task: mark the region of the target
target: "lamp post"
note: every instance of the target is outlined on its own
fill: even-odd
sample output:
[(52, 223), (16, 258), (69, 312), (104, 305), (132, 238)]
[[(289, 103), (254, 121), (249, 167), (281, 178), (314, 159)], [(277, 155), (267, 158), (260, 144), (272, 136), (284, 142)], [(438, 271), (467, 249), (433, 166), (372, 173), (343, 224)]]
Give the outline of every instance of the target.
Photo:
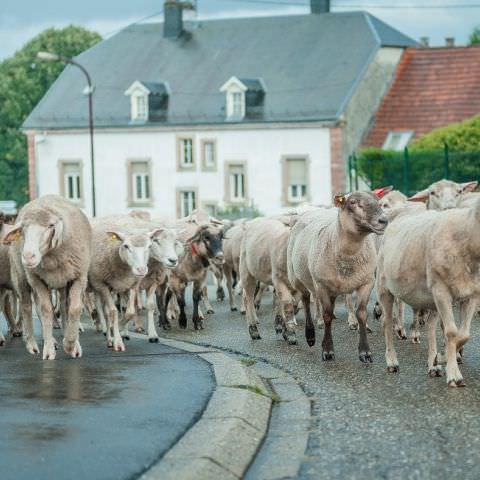
[(94, 150), (93, 135), (94, 131), (93, 118), (93, 88), (90, 75), (84, 67), (71, 58), (53, 53), (41, 51), (37, 53), (37, 59), (48, 61), (59, 61), (76, 66), (83, 72), (87, 80), (88, 90), (89, 125), (90, 143), (91, 174), (92, 194), (92, 214), (94, 218), (96, 216), (95, 181), (94, 158)]

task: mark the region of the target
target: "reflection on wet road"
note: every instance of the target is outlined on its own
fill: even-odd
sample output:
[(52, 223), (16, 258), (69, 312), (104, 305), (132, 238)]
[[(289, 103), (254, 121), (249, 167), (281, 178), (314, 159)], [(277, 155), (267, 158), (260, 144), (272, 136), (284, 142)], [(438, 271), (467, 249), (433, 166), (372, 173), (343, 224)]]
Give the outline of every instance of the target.
[(168, 347), (132, 338), (124, 355), (107, 351), (104, 338), (89, 330), (81, 335), (84, 357), (79, 360), (70, 359), (60, 350), (56, 361), (43, 361), (38, 357), (31, 357), (25, 350), (21, 339), (10, 340), (0, 351), (0, 388), (1, 408), (0, 424), (1, 480), (41, 479), (125, 479), (134, 477), (162, 456), (201, 413), (213, 390), (214, 380), (209, 365), (197, 357)]

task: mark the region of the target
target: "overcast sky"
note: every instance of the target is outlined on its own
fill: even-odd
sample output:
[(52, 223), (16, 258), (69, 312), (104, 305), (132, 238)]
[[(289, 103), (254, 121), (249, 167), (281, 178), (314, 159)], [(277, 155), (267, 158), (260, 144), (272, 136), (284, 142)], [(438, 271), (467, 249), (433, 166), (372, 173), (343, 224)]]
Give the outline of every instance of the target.
[[(0, 60), (11, 55), (33, 36), (49, 27), (63, 27), (70, 24), (80, 25), (98, 32), (103, 36), (107, 36), (133, 22), (150, 15), (161, 12), (164, 0), (83, 0), (79, 1), (65, 0), (0, 0)], [(432, 45), (442, 45), (445, 37), (454, 36), (458, 45), (466, 44), (469, 34), (475, 26), (480, 24), (480, 0), (331, 0), (331, 11), (366, 10), (415, 39), (425, 36), (429, 37)], [(265, 15), (298, 14), (309, 12), (309, 0), (197, 0), (197, 14), (199, 18)], [(148, 21), (159, 21), (163, 17), (157, 16)], [(419, 8), (432, 6), (437, 8)]]

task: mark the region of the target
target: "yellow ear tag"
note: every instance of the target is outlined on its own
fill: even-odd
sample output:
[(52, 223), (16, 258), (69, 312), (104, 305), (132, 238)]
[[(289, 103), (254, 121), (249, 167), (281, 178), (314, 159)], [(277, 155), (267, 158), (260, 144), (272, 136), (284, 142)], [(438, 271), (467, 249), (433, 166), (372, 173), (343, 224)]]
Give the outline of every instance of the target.
[(108, 241), (109, 243), (113, 243), (117, 241), (119, 239), (117, 235), (113, 233), (112, 233), (108, 235)]
[(16, 241), (20, 239), (21, 237), (22, 239), (22, 235), (21, 231), (17, 231), (14, 236), (12, 240), (12, 241)]

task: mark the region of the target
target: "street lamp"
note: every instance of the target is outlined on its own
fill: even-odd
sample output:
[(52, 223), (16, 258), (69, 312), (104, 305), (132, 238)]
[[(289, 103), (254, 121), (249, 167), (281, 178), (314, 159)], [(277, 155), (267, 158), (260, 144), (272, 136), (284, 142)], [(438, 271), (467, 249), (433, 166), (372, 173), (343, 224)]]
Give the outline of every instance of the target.
[(91, 170), (92, 198), (92, 213), (94, 217), (96, 216), (95, 183), (94, 158), (94, 153), (93, 132), (94, 128), (93, 123), (93, 88), (90, 76), (87, 70), (80, 64), (71, 58), (61, 55), (49, 52), (41, 51), (37, 53), (37, 59), (48, 61), (59, 61), (76, 66), (83, 72), (87, 80), (88, 88), (87, 95), (88, 93), (89, 122), (90, 144)]

